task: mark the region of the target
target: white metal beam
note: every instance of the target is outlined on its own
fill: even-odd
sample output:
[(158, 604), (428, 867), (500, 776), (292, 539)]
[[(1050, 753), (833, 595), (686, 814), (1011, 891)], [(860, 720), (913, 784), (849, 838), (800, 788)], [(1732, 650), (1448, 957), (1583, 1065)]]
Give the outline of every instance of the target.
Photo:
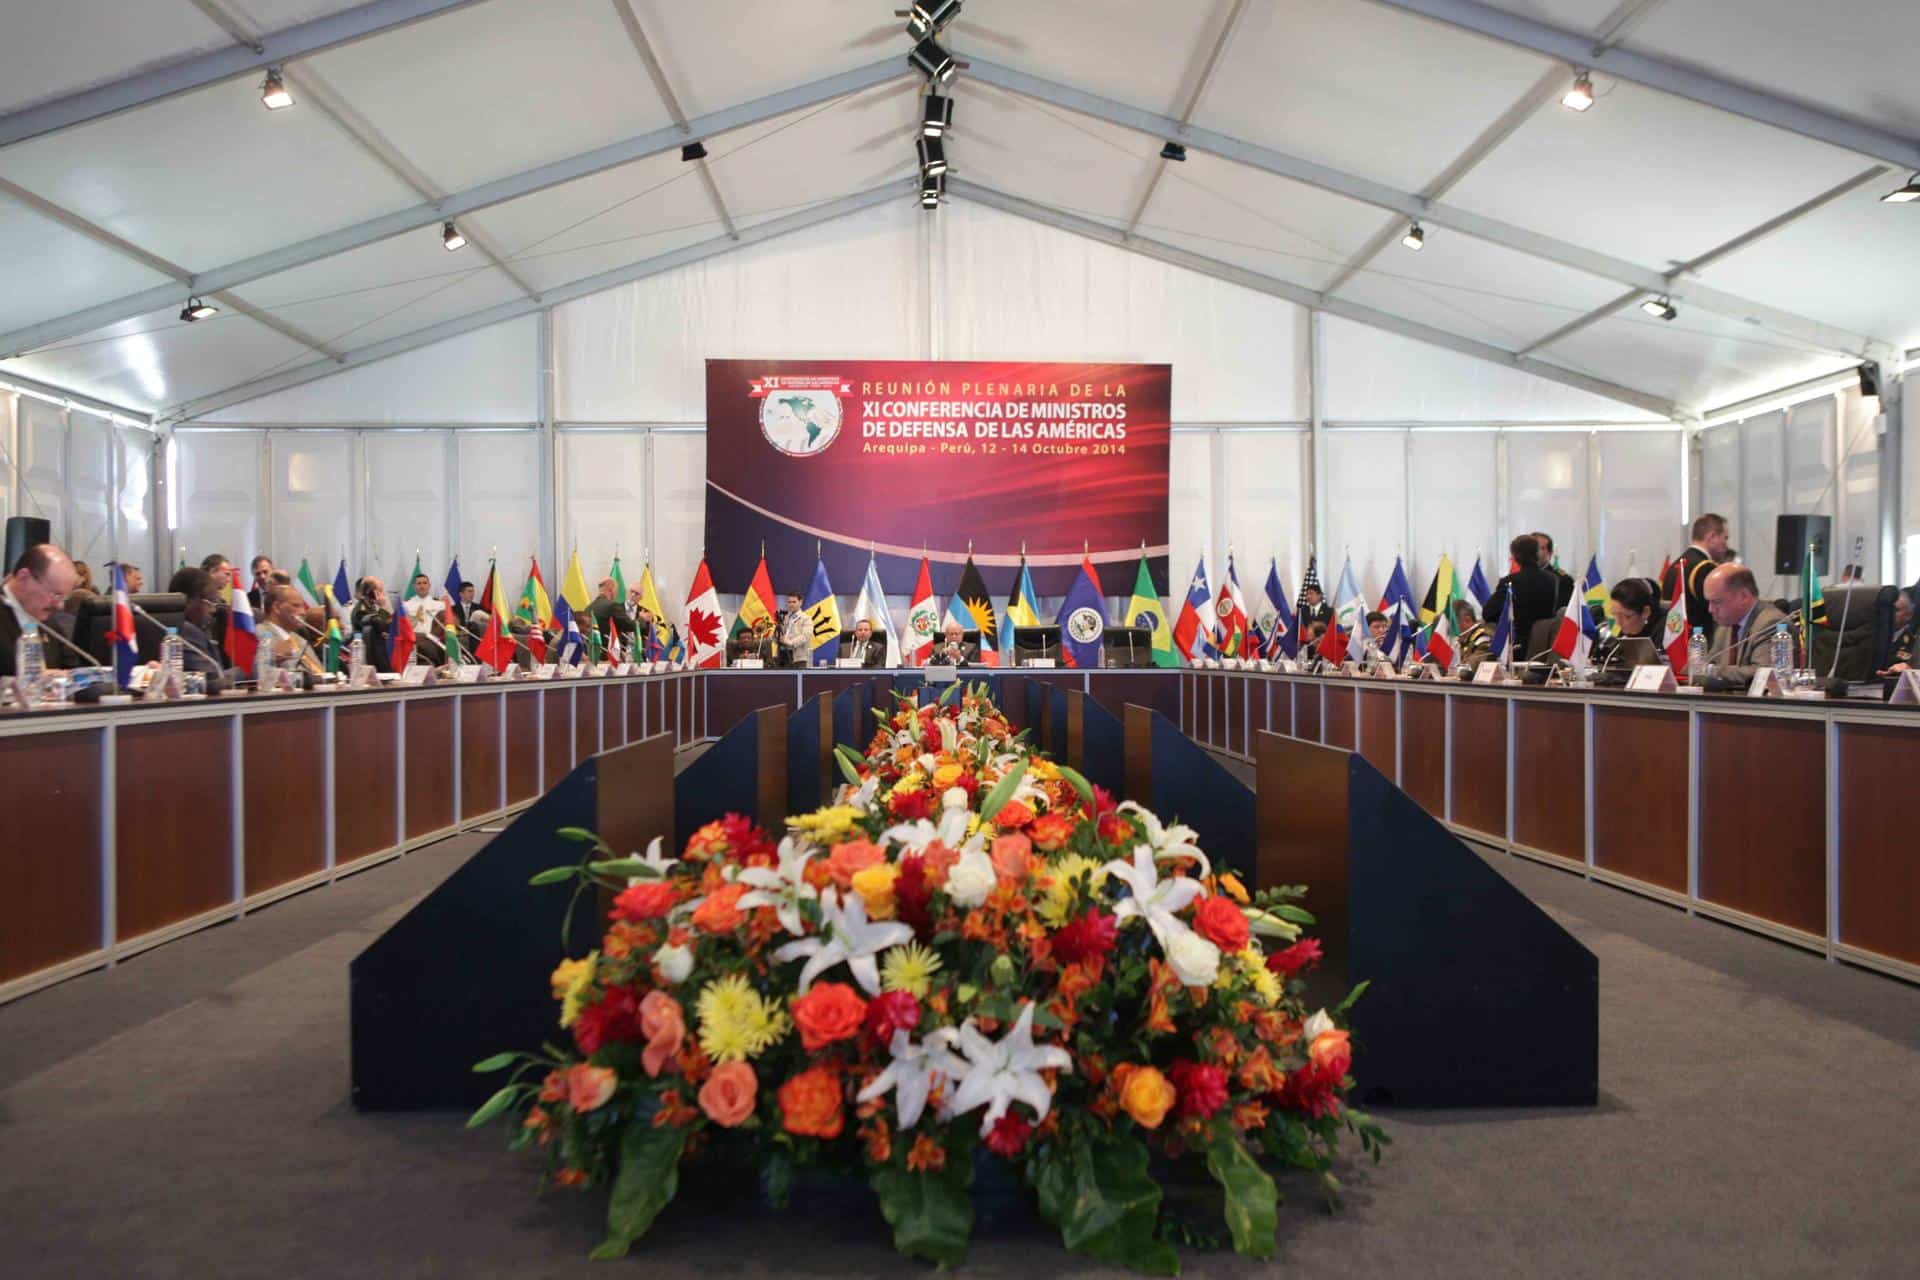
[(374, 0), (365, 4), (260, 37), (254, 45), (238, 45), (195, 56), (0, 116), (0, 147), (58, 131), (354, 41), (473, 4), (478, 0)]
[[(1248, 0), (1232, 0), (1232, 6), (1217, 38), (1210, 48), (1188, 100), (1178, 119), (1183, 129), (1189, 124), (1210, 85), (1230, 42), (1236, 33)], [(1158, 158), (1149, 182), (1126, 226), (1126, 234), (1131, 236), (1145, 215), (1170, 162), (1163, 156)]]
[(1596, 48), (1594, 38), (1473, 0), (1372, 0), (1378, 4), (1434, 20), (1647, 87), (1868, 156), (1908, 170), (1920, 170), (1920, 141), (1875, 125), (1636, 52), (1618, 48)]
[(1191, 146), (1225, 159), (1344, 196), (1430, 225), (1443, 226), (1533, 256), (1648, 292), (1665, 293), (1705, 310), (1753, 323), (1811, 346), (1861, 358), (1880, 359), (1895, 350), (1890, 343), (1692, 282), (1677, 284), (1640, 265), (1405, 191), (1301, 157), (1195, 125), (1182, 128), (1174, 119), (976, 58), (970, 62), (969, 77), (1007, 91), (1155, 137), (1183, 136)]
[[(546, 291), (541, 301), (524, 300), (505, 303), (342, 354), (340, 363), (352, 369), (535, 312), (852, 214), (889, 200), (907, 198), (909, 186), (895, 182), (836, 199), (741, 230), (736, 238), (724, 235), (622, 267), (585, 277)], [(157, 422), (176, 423), (341, 371), (331, 362), (315, 362), (168, 407), (154, 415)]]
[[(632, 5), (630, 0), (610, 0), (646, 70), (653, 85), (673, 120), (691, 140), (692, 136), (689, 122), (672, 88)], [(738, 231), (713, 177), (706, 157), (694, 161), (703, 185), (720, 221), (729, 237), (737, 239)]]
[[(372, 219), (294, 244), (196, 274), (190, 283), (194, 291), (203, 294), (231, 288), (417, 229), (596, 174), (664, 151), (678, 149), (687, 136), (677, 124), (458, 192), (438, 200)], [(691, 120), (688, 127), (697, 137), (710, 137), (883, 84), (911, 74), (903, 58), (889, 59), (788, 89)], [(0, 358), (5, 358), (162, 308), (179, 295), (177, 287), (145, 291), (0, 335)]]
[(1637, 389), (1591, 376), (1341, 298), (1328, 297), (1323, 293), (1140, 236), (1127, 237), (1119, 230), (1102, 223), (954, 177), (947, 186), (950, 194), (1299, 305), (1394, 333), (1621, 402), (1677, 422), (1690, 421), (1698, 415), (1690, 408)]

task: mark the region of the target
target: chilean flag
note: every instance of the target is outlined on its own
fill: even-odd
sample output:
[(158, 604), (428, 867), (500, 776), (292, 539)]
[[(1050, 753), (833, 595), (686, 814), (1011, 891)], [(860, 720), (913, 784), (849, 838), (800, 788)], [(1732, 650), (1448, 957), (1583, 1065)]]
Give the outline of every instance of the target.
[(134, 617), (132, 612), (121, 566), (116, 562), (113, 566), (113, 625), (106, 638), (112, 643), (117, 684), (122, 690), (129, 686), (132, 671), (138, 660)]
[(1174, 644), (1189, 661), (1215, 656), (1213, 640), (1217, 632), (1217, 620), (1202, 556), (1190, 581), (1189, 588), (1173, 629)]
[(239, 569), (230, 566), (229, 616), (224, 639), (224, 647), (232, 665), (243, 672), (252, 672), (258, 645), (255, 624), (248, 595), (238, 581)]

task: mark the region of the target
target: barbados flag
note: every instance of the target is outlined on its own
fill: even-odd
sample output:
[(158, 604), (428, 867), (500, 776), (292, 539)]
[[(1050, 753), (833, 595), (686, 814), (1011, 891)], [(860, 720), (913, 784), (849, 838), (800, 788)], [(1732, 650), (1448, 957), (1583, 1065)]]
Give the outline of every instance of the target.
[(831, 665), (838, 656), (842, 623), (836, 598), (822, 557), (817, 560), (816, 570), (802, 603), (812, 626), (811, 658), (813, 665)]

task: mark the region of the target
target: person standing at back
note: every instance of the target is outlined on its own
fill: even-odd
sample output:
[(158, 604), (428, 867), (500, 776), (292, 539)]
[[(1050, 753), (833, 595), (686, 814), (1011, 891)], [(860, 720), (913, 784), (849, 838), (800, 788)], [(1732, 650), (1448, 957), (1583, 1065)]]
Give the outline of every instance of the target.
[(1540, 543), (1533, 534), (1524, 534), (1512, 539), (1509, 552), (1518, 568), (1501, 579), (1488, 600), (1484, 616), (1492, 620), (1511, 614), (1511, 647), (1516, 660), (1523, 661), (1531, 657), (1527, 650), (1534, 624), (1552, 617), (1560, 608), (1560, 584), (1558, 578), (1541, 564)]
[(1687, 626), (1690, 632), (1697, 627), (1712, 641), (1715, 625), (1705, 592), (1706, 579), (1715, 566), (1727, 561), (1729, 525), (1725, 517), (1714, 513), (1706, 513), (1694, 519), (1690, 531), (1691, 543), (1672, 564), (1660, 584), (1662, 600), (1672, 600), (1676, 576), (1683, 582)]
[(1536, 530), (1532, 535), (1540, 545), (1540, 565), (1554, 576), (1557, 582), (1557, 594), (1556, 609), (1565, 608), (1572, 599), (1576, 585), (1573, 576), (1558, 565), (1554, 541), (1548, 533)]

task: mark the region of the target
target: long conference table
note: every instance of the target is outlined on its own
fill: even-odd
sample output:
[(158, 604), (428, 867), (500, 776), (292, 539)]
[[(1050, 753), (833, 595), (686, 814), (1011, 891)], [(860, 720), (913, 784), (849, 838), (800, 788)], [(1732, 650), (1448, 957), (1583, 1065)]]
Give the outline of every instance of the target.
[[(220, 697), (190, 703), (0, 712), (0, 1003), (517, 812), (593, 753), (664, 732), (681, 748), (715, 737), (757, 707), (800, 704), (825, 690), (892, 681), (892, 671), (691, 671), (626, 677)], [(1215, 752), (1250, 760), (1262, 730), (1356, 751), (1459, 834), (1909, 980), (1920, 980), (1920, 851), (1915, 851), (1912, 782), (1920, 755), (1920, 713), (1869, 702), (1798, 702), (1206, 671), (1022, 671), (1037, 682), (1075, 687), (1118, 717), (1129, 702), (1154, 707)]]

